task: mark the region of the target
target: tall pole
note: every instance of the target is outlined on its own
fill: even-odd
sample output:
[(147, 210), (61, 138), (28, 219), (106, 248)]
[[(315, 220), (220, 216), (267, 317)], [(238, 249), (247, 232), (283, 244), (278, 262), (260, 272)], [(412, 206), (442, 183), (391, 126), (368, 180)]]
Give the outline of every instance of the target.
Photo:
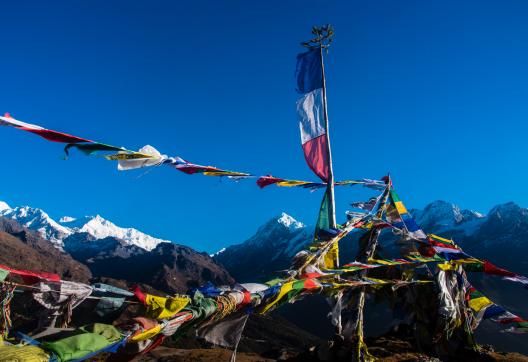
[[(337, 229), (335, 206), (334, 179), (332, 157), (330, 141), (329, 122), (327, 108), (326, 81), (325, 72), (323, 51), (329, 47), (333, 40), (333, 27), (328, 24), (320, 27), (314, 26), (311, 31), (316, 37), (301, 44), (312, 50), (319, 49), (319, 53), (321, 65), (322, 87), (322, 97), (324, 121), (326, 143), (326, 147), (328, 166), (328, 174), (326, 194), (328, 198), (328, 226), (332, 229)], [(338, 317), (336, 328), (336, 334), (340, 336), (342, 332), (341, 316)], [(337, 252), (334, 255), (334, 267), (339, 267), (339, 256)], [(333, 302), (337, 304), (341, 303), (342, 294), (338, 294)]]
[[(329, 205), (329, 224), (330, 228), (337, 229), (335, 206), (334, 179), (332, 157), (330, 138), (329, 122), (327, 108), (326, 82), (325, 73), (323, 50), (324, 46), (321, 38), (320, 47), (319, 46), (320, 52), (322, 72), (322, 86), (323, 106), (323, 110), (325, 126), (325, 133), (327, 149), (328, 165), (329, 168), (327, 184), (327, 190)], [(338, 259), (336, 262), (336, 266), (338, 266)]]

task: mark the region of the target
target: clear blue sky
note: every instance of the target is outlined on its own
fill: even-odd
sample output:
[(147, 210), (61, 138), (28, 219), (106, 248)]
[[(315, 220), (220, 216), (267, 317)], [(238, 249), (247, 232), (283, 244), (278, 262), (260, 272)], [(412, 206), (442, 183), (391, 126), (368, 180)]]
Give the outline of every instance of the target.
[[(11, 112), (15, 118), (107, 143), (135, 149), (149, 143), (170, 156), (180, 156), (197, 163), (282, 177), (315, 180), (303, 160), (296, 114), (293, 72), (296, 54), (314, 24), (333, 23), (337, 35), (327, 61), (329, 107), (336, 178), (340, 179), (365, 177), (378, 178), (390, 170), (397, 188), (408, 207), (421, 207), (438, 198), (486, 213), (492, 205), (513, 200), (525, 207), (528, 203), (524, 182), (527, 176), (526, 145), (528, 106), (528, 3), (524, 1), (212, 1), (33, 1), (2, 4), (0, 112)], [(236, 183), (211, 177), (189, 176), (166, 167), (120, 174), (112, 162), (75, 153), (68, 161), (62, 161), (62, 146), (13, 129), (1, 128), (0, 134), (3, 156), (0, 198), (13, 205), (31, 205), (45, 209), (51, 216), (99, 214), (123, 226), (133, 226), (150, 234), (210, 251), (244, 240), (270, 217), (284, 211), (305, 222), (313, 224), (322, 194), (272, 187), (260, 191), (251, 180)], [(346, 188), (337, 193), (340, 220), (349, 202), (361, 200), (368, 194), (358, 188)]]

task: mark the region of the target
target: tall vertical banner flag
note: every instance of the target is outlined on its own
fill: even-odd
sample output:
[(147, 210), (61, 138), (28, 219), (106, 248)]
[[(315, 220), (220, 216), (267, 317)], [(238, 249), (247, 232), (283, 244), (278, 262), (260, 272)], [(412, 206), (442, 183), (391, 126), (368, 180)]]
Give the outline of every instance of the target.
[(305, 158), (308, 165), (312, 171), (324, 181), (327, 182), (329, 177), (329, 162), (324, 115), (323, 95), (322, 62), (320, 49), (316, 48), (300, 54), (297, 57), (296, 75), (297, 87), (297, 92), (303, 95), (297, 102), (297, 111), (300, 123), (301, 140)]

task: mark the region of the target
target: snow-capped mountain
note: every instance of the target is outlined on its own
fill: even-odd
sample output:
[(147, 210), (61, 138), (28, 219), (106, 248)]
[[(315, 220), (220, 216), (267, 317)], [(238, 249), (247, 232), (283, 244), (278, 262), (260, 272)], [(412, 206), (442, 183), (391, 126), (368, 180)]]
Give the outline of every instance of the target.
[(260, 227), (254, 235), (243, 243), (227, 247), (225, 250), (214, 255), (214, 259), (223, 264), (238, 281), (250, 281), (251, 278), (267, 278), (271, 272), (286, 268), (289, 264), (293, 255), (305, 247), (307, 243), (311, 241), (313, 234), (312, 228), (309, 228), (286, 213), (273, 218)]
[(86, 233), (92, 236), (96, 239), (103, 239), (109, 237), (113, 237), (122, 240), (127, 244), (136, 246), (149, 251), (155, 248), (158, 244), (171, 241), (160, 239), (153, 237), (133, 228), (124, 228), (117, 226), (110, 221), (103, 218), (99, 215), (94, 216), (86, 216), (78, 219), (71, 217), (64, 217), (60, 219), (61, 225), (68, 228), (73, 233)]
[(272, 219), (258, 229), (257, 233), (243, 244), (255, 247), (263, 246), (272, 248), (277, 252), (271, 257), (271, 261), (283, 256), (291, 257), (305, 245), (311, 234), (307, 232), (306, 227), (303, 223), (296, 220), (289, 215), (283, 212), (279, 217)]
[(484, 214), (470, 210), (461, 210), (457, 205), (440, 200), (438, 200), (429, 204), (422, 210), (410, 210), (417, 223), (425, 230), (433, 229), (437, 232), (456, 229), (463, 232), (467, 235), (471, 234), (483, 223), (486, 218)]
[(133, 228), (122, 228), (107, 220), (98, 215), (94, 216), (86, 216), (78, 219), (68, 216), (62, 217), (58, 223), (41, 209), (26, 206), (11, 208), (6, 202), (0, 202), (0, 216), (17, 221), (21, 225), (31, 230), (37, 231), (43, 238), (50, 241), (56, 246), (60, 248), (64, 246), (63, 241), (71, 235), (85, 233), (89, 235), (96, 240), (112, 237), (122, 240), (126, 245), (133, 245), (149, 251), (155, 248), (158, 244), (171, 241), (160, 239), (153, 237)]

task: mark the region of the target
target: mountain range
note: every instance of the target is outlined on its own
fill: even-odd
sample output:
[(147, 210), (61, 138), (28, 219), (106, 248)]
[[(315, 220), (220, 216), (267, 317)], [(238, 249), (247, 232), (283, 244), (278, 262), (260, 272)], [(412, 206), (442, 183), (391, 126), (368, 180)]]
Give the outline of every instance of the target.
[[(182, 253), (190, 254), (192, 249), (146, 234), (136, 229), (120, 227), (98, 215), (78, 218), (64, 217), (55, 222), (44, 210), (27, 206), (11, 207), (0, 200), (0, 218), (14, 221), (22, 227), (37, 233), (39, 237), (50, 242), (56, 249), (68, 252), (80, 261), (100, 267), (103, 260), (114, 258), (124, 259), (146, 255), (166, 254), (174, 245), (178, 245)], [(422, 209), (414, 209), (410, 210), (416, 221), (427, 232), (454, 238), (467, 252), (477, 257), (492, 259), (499, 262), (504, 266), (520, 273), (528, 271), (528, 261), (523, 258), (516, 260), (511, 257), (526, 249), (528, 237), (528, 209), (523, 208), (512, 202), (495, 206), (486, 214), (470, 210), (460, 209), (457, 205), (443, 201), (434, 201)], [(297, 220), (284, 212), (262, 225), (252, 237), (238, 244), (227, 246), (211, 256), (217, 262), (223, 265), (238, 282), (252, 281), (269, 277), (289, 267), (292, 256), (305, 247), (311, 241), (313, 234), (313, 227)], [(352, 235), (342, 241), (342, 261), (352, 261), (354, 246), (352, 242), (356, 236)], [(199, 253), (193, 250), (193, 252), (211, 260), (205, 253)]]
[[(57, 249), (68, 252), (83, 262), (96, 264), (105, 259), (116, 257), (124, 259), (134, 256), (156, 254), (177, 244), (144, 233), (136, 229), (120, 227), (98, 215), (78, 218), (64, 217), (55, 222), (44, 210), (27, 206), (10, 207), (7, 203), (0, 201), (0, 217), (14, 221), (22, 227), (35, 232), (43, 239), (48, 241)], [(510, 257), (517, 252), (526, 249), (528, 237), (528, 209), (523, 208), (512, 202), (495, 206), (486, 214), (470, 210), (460, 209), (457, 205), (439, 200), (429, 204), (422, 209), (410, 209), (416, 221), (426, 232), (453, 238), (468, 252), (478, 257), (486, 258), (490, 255), (515, 271), (528, 272), (528, 261), (523, 258), (515, 260)], [(289, 267), (292, 256), (305, 247), (311, 241), (313, 234), (313, 227), (297, 220), (284, 212), (259, 227), (254, 235), (241, 243), (225, 247), (210, 256), (216, 261), (224, 266), (238, 282), (252, 281), (269, 277)], [(352, 235), (342, 241), (342, 261), (353, 261), (354, 244), (350, 242), (356, 237)], [(205, 257), (205, 253), (197, 253)]]
[(37, 231), (41, 237), (48, 240), (61, 249), (64, 245), (64, 240), (73, 235), (81, 233), (85, 233), (91, 236), (95, 239), (103, 239), (107, 237), (113, 237), (121, 240), (128, 245), (133, 245), (148, 251), (152, 250), (161, 243), (170, 241), (153, 237), (133, 228), (122, 228), (103, 218), (99, 215), (93, 216), (86, 216), (79, 218), (67, 216), (62, 217), (58, 222), (54, 220), (42, 209), (25, 206), (11, 208), (7, 203), (0, 201), (0, 216), (14, 220), (23, 226), (31, 230)]

